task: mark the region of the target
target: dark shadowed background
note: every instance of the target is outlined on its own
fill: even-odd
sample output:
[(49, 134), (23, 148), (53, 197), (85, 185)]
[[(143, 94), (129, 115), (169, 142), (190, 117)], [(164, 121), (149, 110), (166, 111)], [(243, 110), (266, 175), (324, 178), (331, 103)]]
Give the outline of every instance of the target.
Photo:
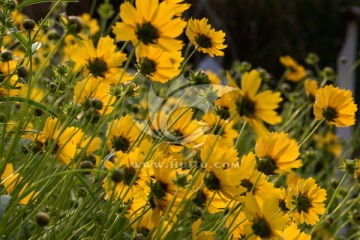
[[(278, 77), (284, 70), (278, 60), (279, 56), (289, 54), (304, 65), (304, 59), (308, 52), (315, 52), (321, 56), (320, 66), (327, 66), (336, 67), (336, 60), (345, 36), (346, 18), (352, 18), (351, 14), (340, 14), (342, 7), (359, 4), (360, 0), (197, 0), (189, 1), (192, 5), (185, 15), (187, 18), (191, 16), (197, 18), (207, 17), (212, 25), (217, 29), (221, 29), (226, 32), (228, 47), (225, 54), (225, 58), (217, 59), (222, 64), (228, 68), (234, 59), (251, 62), (255, 66), (261, 66)], [(67, 6), (68, 15), (77, 15), (90, 10), (92, 4), (102, 4), (102, 0), (96, 2), (87, 0), (80, 0), (79, 3), (72, 3)], [(50, 4), (40, 4), (25, 9), (25, 13), (36, 19), (43, 18)], [(117, 12), (122, 1), (118, 0), (110, 0)], [(198, 54), (195, 59), (197, 63), (203, 55)], [(95, 10), (94, 17), (99, 17)]]

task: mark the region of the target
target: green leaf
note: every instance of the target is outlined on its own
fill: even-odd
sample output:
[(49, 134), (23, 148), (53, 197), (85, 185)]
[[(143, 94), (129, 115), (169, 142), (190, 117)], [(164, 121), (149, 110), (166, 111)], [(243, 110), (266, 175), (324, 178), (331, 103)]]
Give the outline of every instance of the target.
[(11, 33), (23, 46), (27, 51), (27, 49), (29, 44), (28, 42), (19, 32), (15, 31)]
[(54, 117), (58, 118), (57, 114), (52, 111), (45, 106), (41, 104), (40, 103), (30, 99), (19, 97), (0, 97), (0, 102), (10, 101), (19, 102), (26, 102), (30, 105), (43, 111), (48, 113)]
[(17, 5), (16, 9), (22, 8), (26, 6), (40, 3), (53, 2), (60, 2), (58, 1), (65, 2), (77, 2), (80, 0), (27, 0), (29, 1), (24, 1)]

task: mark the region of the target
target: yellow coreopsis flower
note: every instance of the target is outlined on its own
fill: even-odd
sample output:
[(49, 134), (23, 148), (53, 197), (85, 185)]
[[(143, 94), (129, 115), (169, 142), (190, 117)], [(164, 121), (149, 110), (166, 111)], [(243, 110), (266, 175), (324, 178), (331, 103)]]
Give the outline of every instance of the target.
[(222, 139), (221, 136), (209, 135), (206, 140), (202, 149), (201, 148), (200, 157), (203, 164), (205, 172), (203, 180), (207, 188), (211, 191), (216, 192), (221, 196), (223, 195), (229, 198), (236, 199), (247, 190), (241, 185), (241, 170), (239, 167), (240, 164), (237, 157), (238, 153), (232, 144), (227, 140)]
[[(11, 163), (7, 163), (3, 173), (1, 177), (1, 183), (5, 188), (7, 192), (10, 196), (19, 183), (24, 184), (23, 188), (19, 191), (18, 196), (20, 196), (23, 194), (27, 187), (29, 187), (27, 183), (25, 184), (23, 183), (23, 179), (21, 175), (18, 173), (14, 173), (14, 169), (12, 164)], [(24, 196), (23, 195), (21, 199), (19, 199), (19, 203), (24, 205), (29, 204), (30, 200), (34, 201), (34, 199), (38, 194), (37, 192), (33, 191), (31, 191), (28, 195)]]
[(259, 160), (258, 159), (257, 169), (267, 175), (271, 175), (286, 172), (290, 172), (292, 168), (298, 168), (302, 166), (301, 160), (298, 159), (300, 154), (299, 147), (294, 139), (289, 138), (284, 132), (278, 133), (273, 132), (267, 136), (258, 138), (255, 147), (255, 152)]
[(183, 45), (181, 40), (175, 39), (182, 33), (186, 23), (179, 17), (175, 17), (177, 13), (172, 5), (165, 2), (159, 4), (159, 0), (150, 0), (146, 1), (140, 0), (135, 1), (136, 9), (131, 3), (127, 1), (120, 6), (120, 11), (119, 15), (123, 22), (118, 22), (113, 28), (113, 32), (116, 36), (116, 39), (122, 41), (132, 41), (133, 45), (137, 45), (138, 41), (142, 45), (155, 45), (162, 48), (167, 51), (177, 51), (181, 49)]
[(256, 170), (256, 159), (254, 153), (250, 153), (243, 156), (241, 160), (240, 170), (241, 170), (240, 177), (241, 175), (241, 180), (240, 185), (246, 189), (246, 193), (241, 194), (244, 195), (248, 193), (253, 194), (257, 200), (263, 200), (269, 196), (272, 195), (280, 196), (280, 189), (274, 187), (274, 184), (268, 181), (267, 180), (265, 175)]
[(260, 88), (262, 81), (260, 74), (256, 69), (246, 73), (242, 76), (241, 83), (241, 88), (238, 88), (234, 81), (228, 73), (227, 78), (230, 86), (239, 89), (231, 93), (233, 97), (233, 104), (231, 105), (230, 112), (231, 114), (235, 114), (238, 118), (243, 118), (254, 128), (255, 132), (259, 135), (267, 135), (268, 131), (262, 122), (265, 122), (272, 125), (279, 123), (282, 119), (281, 118), (276, 111), (282, 99), (280, 96), (280, 92), (275, 92), (275, 93), (270, 90), (266, 90), (261, 92), (258, 92)]
[(325, 119), (328, 123), (337, 127), (345, 127), (350, 126), (355, 124), (355, 113), (357, 110), (357, 106), (354, 102), (351, 91), (338, 88), (331, 85), (328, 85), (323, 88), (317, 90), (314, 104), (313, 104), (315, 119), (320, 120)]
[(216, 233), (212, 231), (199, 231), (199, 230), (201, 223), (201, 219), (199, 219), (193, 223), (192, 228), (192, 239), (195, 240), (213, 240), (215, 239), (215, 235)]
[(288, 187), (288, 191), (286, 200), (286, 207), (291, 210), (290, 215), (295, 222), (300, 223), (306, 223), (311, 225), (315, 225), (319, 220), (318, 214), (324, 214), (325, 210), (326, 210), (324, 202), (327, 194), (326, 191), (318, 186), (313, 178), (299, 180), (296, 184), (292, 184)]
[(117, 152), (115, 156), (114, 162), (106, 161), (105, 164), (106, 169), (110, 171), (110, 176), (104, 180), (103, 186), (106, 192), (106, 198), (108, 199), (112, 198), (117, 199), (121, 199), (126, 202), (131, 201), (131, 205), (130, 212), (134, 212), (143, 206), (144, 203), (146, 203), (149, 192), (150, 194), (150, 189), (148, 185), (150, 178), (151, 172), (149, 168), (142, 166), (145, 157), (144, 156), (140, 149), (137, 148), (127, 154), (121, 152)]
[[(114, 120), (109, 123), (106, 136), (107, 140), (107, 143), (109, 150), (113, 150), (118, 151), (127, 152), (134, 143), (141, 132), (143, 127), (141, 124), (137, 124), (130, 115), (122, 116), (119, 120)], [(141, 143), (140, 147), (145, 153), (150, 147), (150, 143), (145, 138)]]
[(201, 173), (200, 174), (196, 180), (195, 185), (194, 183), (193, 188), (196, 192), (193, 197), (192, 202), (202, 209), (206, 208), (207, 212), (214, 213), (222, 211), (226, 208), (229, 201), (230, 201), (227, 197), (223, 196), (222, 196), (218, 193), (210, 190), (205, 186), (200, 189), (199, 188), (204, 185), (204, 175), (205, 174)]
[(126, 55), (121, 52), (116, 52), (116, 46), (113, 39), (109, 36), (100, 38), (96, 48), (95, 47), (93, 41), (87, 37), (84, 37), (82, 41), (74, 45), (70, 46), (70, 53), (71, 51), (70, 59), (74, 62), (76, 66), (83, 66), (85, 69), (85, 75), (87, 76), (90, 74), (95, 78), (101, 81), (111, 84), (118, 84), (119, 81), (124, 82), (129, 80), (128, 75), (120, 79), (123, 69), (119, 68), (123, 65), (122, 64), (126, 59)]
[(183, 0), (162, 0), (173, 7), (176, 14), (176, 16), (181, 16), (183, 12), (190, 8), (191, 4), (186, 3), (182, 3), (185, 1)]
[[(209, 129), (207, 133), (212, 133), (216, 135), (219, 135), (225, 138), (225, 139), (229, 139), (232, 143), (238, 136), (238, 132), (234, 129), (233, 128), (234, 122), (232, 121), (226, 121), (218, 116), (214, 113), (213, 112), (209, 112), (203, 116), (203, 121), (208, 124)], [(220, 134), (220, 130), (222, 130), (221, 134)]]
[[(154, 171), (153, 178), (149, 182), (151, 190), (150, 196), (151, 196), (150, 202), (154, 210), (154, 214), (158, 215), (156, 219), (157, 223), (156, 225), (160, 222), (161, 214), (166, 218), (170, 216), (165, 216), (166, 211), (171, 215), (179, 213), (184, 206), (181, 202), (183, 198), (187, 198), (191, 196), (191, 192), (185, 197), (186, 191), (185, 186), (190, 179), (190, 175), (188, 170), (183, 170), (179, 167), (180, 165), (178, 160), (172, 155), (164, 154), (157, 152), (152, 159), (153, 173)], [(182, 180), (178, 181), (181, 176)]]
[(276, 232), (284, 230), (290, 220), (287, 215), (285, 215), (278, 211), (278, 198), (275, 196), (269, 196), (266, 200), (262, 201), (257, 201), (252, 195), (248, 194), (245, 200), (245, 206), (244, 211), (248, 221), (244, 225), (244, 230), (248, 239), (252, 240), (269, 239), (278, 239)]
[(324, 150), (328, 152), (333, 154), (338, 157), (341, 155), (342, 151), (342, 145), (340, 141), (340, 137), (332, 132), (330, 130), (323, 135), (314, 134), (313, 139), (315, 140), (316, 144), (319, 149)]
[(68, 127), (64, 130), (60, 127), (61, 123), (59, 119), (55, 118), (48, 117), (45, 123), (43, 130), (44, 138), (46, 141), (42, 144), (52, 144), (53, 140), (55, 142), (55, 146), (53, 149), (52, 153), (61, 163), (65, 165), (69, 165), (74, 158), (77, 152), (77, 148), (81, 141), (84, 136), (83, 132), (78, 129), (74, 127)]
[(186, 30), (186, 34), (191, 42), (193, 43), (198, 50), (204, 53), (208, 53), (211, 57), (218, 56), (224, 56), (223, 50), (228, 46), (224, 44), (225, 33), (222, 31), (215, 31), (208, 22), (208, 19), (204, 18), (200, 20), (191, 18), (188, 22), (188, 25)]
[(297, 224), (296, 224), (292, 222), (292, 223), (281, 232), (277, 233), (278, 235), (278, 239), (285, 240), (311, 240), (311, 236), (307, 234), (302, 232), (297, 228)]
[(89, 33), (91, 37), (92, 36), (95, 35), (99, 30), (100, 29), (99, 27), (98, 20), (93, 18), (91, 18), (90, 14), (86, 13), (84, 13), (78, 18), (80, 18), (83, 24), (82, 29), (85, 33)]
[(170, 114), (164, 111), (160, 111), (155, 114), (152, 124), (153, 129), (153, 134), (159, 137), (164, 137), (170, 145), (170, 149), (174, 152), (177, 152), (181, 150), (183, 146), (190, 147), (202, 142), (202, 138), (204, 134), (203, 123), (192, 119), (193, 115), (192, 111), (185, 108), (178, 108)]
[(183, 60), (180, 51), (167, 52), (162, 49), (151, 46), (141, 45), (136, 50), (137, 68), (140, 73), (149, 78), (153, 81), (158, 82), (164, 83), (169, 81), (175, 77), (180, 74), (180, 64)]
[(88, 78), (90, 79), (85, 79), (77, 82), (74, 88), (74, 99), (75, 103), (80, 104), (84, 104), (84, 108), (92, 107), (102, 115), (106, 115), (110, 113), (113, 109), (112, 105), (115, 101), (116, 98), (110, 94), (110, 85), (99, 81), (93, 77)]
[(316, 92), (316, 91), (318, 88), (318, 84), (317, 80), (311, 80), (307, 79), (304, 81), (304, 85), (306, 93), (306, 94), (313, 97), (314, 98), (315, 98)]
[(306, 71), (304, 67), (296, 62), (293, 58), (288, 55), (280, 57), (280, 62), (286, 67), (285, 78), (290, 81), (297, 82), (298, 82), (303, 79), (306, 75)]

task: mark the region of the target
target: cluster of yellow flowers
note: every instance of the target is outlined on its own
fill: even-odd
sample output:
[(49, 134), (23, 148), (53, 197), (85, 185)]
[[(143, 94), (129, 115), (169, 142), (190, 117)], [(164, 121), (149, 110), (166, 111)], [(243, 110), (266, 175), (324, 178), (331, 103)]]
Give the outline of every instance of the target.
[[(2, 184), (5, 191), (23, 205), (46, 204), (46, 189), (38, 185), (47, 178), (40, 172), (43, 163), (60, 176), (60, 171), (82, 173), (93, 176), (82, 181), (112, 208), (120, 221), (127, 220), (121, 231), (132, 233), (141, 239), (164, 239), (179, 231), (182, 222), (190, 218), (192, 239), (214, 239), (221, 229), (222, 239), (310, 239), (328, 209), (325, 204), (328, 194), (317, 182), (317, 176), (300, 177), (301, 168), (306, 166), (301, 149), (323, 122), (328, 122), (327, 126), (346, 127), (354, 125), (357, 108), (351, 92), (331, 84), (326, 85), (315, 77), (308, 77), (304, 67), (289, 56), (280, 57), (280, 61), (286, 68), (284, 78), (298, 85), (308, 100), (302, 100), (302, 109), (317, 126), (302, 126), (300, 134), (289, 128), (301, 110), (284, 118), (280, 112), (287, 108), (288, 96), (279, 90), (271, 89), (265, 80), (263, 69), (250, 69), (241, 72), (234, 70), (226, 71), (224, 79), (209, 71), (189, 72), (189, 59), (198, 51), (211, 57), (224, 56), (225, 32), (213, 29), (206, 18), (185, 20), (183, 13), (191, 6), (181, 0), (136, 0), (134, 4), (126, 0), (120, 7), (119, 20), (111, 27), (115, 38), (100, 33), (98, 22), (87, 14), (77, 17), (59, 16), (64, 33), (42, 29), (43, 25), (20, 24), (27, 18), (18, 12), (11, 12), (13, 22), (23, 34), (2, 36), (0, 71), (0, 100), (4, 102), (1, 153)], [(341, 147), (336, 136), (329, 130), (322, 134), (313, 135), (319, 149), (324, 148), (338, 158), (341, 154)], [(155, 102), (143, 93), (154, 86), (165, 97)], [(21, 154), (28, 156), (27, 161), (12, 155), (15, 148), (22, 146)], [(39, 178), (30, 176), (25, 171), (31, 166), (37, 166)], [(187, 94), (200, 97), (201, 101), (186, 103)], [(174, 90), (190, 89), (177, 98), (169, 93)], [(196, 103), (209, 107), (204, 113), (195, 108)], [(22, 109), (11, 108), (11, 101), (24, 105)], [(14, 39), (25, 39), (26, 43), (13, 44)], [(105, 225), (110, 223), (106, 219), (99, 229), (106, 230)], [(354, 176), (359, 179), (358, 167), (354, 167)], [(58, 61), (58, 65), (50, 68), (53, 61)], [(185, 31), (187, 40), (180, 38)], [(200, 90), (195, 90), (195, 85), (201, 85)], [(19, 168), (15, 172), (12, 162)], [(188, 41), (187, 51), (183, 48)], [(169, 106), (164, 109), (165, 100)], [(57, 159), (60, 165), (51, 160)]]

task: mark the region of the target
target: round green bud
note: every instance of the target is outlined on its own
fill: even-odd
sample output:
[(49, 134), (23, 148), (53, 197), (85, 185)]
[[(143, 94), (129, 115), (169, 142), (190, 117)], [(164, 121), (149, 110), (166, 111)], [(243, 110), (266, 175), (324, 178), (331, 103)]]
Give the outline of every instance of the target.
[(43, 226), (47, 226), (50, 221), (50, 217), (47, 213), (43, 212), (38, 212), (36, 215), (36, 223), (37, 221), (38, 225)]
[(35, 21), (31, 19), (28, 19), (24, 21), (23, 24), (23, 28), (28, 31), (30, 31), (34, 29), (35, 27)]

